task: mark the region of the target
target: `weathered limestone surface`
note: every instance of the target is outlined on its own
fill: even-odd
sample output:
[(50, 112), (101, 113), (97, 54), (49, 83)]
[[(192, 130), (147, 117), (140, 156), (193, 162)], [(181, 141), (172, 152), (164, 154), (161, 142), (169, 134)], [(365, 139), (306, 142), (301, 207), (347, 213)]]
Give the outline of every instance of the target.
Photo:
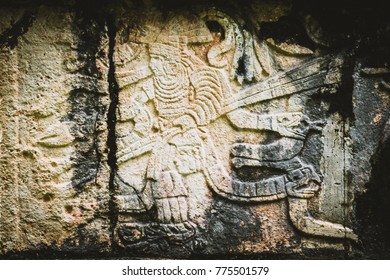
[[(107, 71), (108, 66), (107, 49), (108, 43), (105, 27), (87, 19), (76, 19), (76, 14), (65, 9), (41, 6), (30, 10), (19, 8), (1, 10), (2, 15), (11, 19), (2, 23), (3, 34), (14, 28), (13, 32), (21, 32), (18, 38), (1, 47), (1, 107), (3, 113), (1, 117), (1, 233), (1, 252), (35, 250), (44, 246), (56, 248), (64, 246), (72, 250), (80, 250), (80, 246), (93, 247), (99, 242), (99, 250), (107, 250), (110, 243), (108, 211), (109, 195), (108, 191), (109, 173), (106, 150), (108, 94)], [(82, 34), (86, 29), (94, 33), (86, 36)]]
[(389, 174), (385, 173), (389, 152), (389, 52), (386, 47), (389, 37), (390, 22), (381, 14), (363, 30), (357, 28), (380, 10), (379, 6), (347, 11), (348, 5), (328, 5), (325, 0), (315, 5), (307, 1), (205, 1), (123, 1), (114, 2), (66, 1), (50, 2), (18, 1), (0, 6), (0, 208), (0, 255), (5, 258), (46, 257), (162, 257), (166, 258), (268, 256), (275, 258), (307, 258), (316, 257), (339, 258), (381, 258), (390, 256), (389, 225), (385, 215), (389, 208)]

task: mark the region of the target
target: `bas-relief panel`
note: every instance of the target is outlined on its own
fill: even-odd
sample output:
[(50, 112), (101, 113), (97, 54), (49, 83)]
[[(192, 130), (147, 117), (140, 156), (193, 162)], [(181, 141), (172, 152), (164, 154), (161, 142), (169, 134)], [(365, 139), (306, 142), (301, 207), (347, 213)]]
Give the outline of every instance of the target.
[(334, 47), (336, 36), (328, 33), (312, 15), (302, 15), (294, 30), (303, 34), (282, 37), (272, 23), (288, 23), (291, 6), (254, 1), (248, 14), (228, 9), (211, 8), (194, 4), (190, 8), (158, 7), (147, 1), (141, 5), (131, 1), (123, 1), (126, 5), (115, 4), (86, 12), (73, 6), (33, 6), (25, 9), (11, 8), (1, 10), (0, 31), (0, 109), (0, 250), (2, 254), (46, 250), (52, 252), (117, 256), (152, 256), (182, 258), (193, 256), (235, 256), (261, 253), (305, 255), (306, 249), (326, 253), (327, 249), (352, 253), (365, 238), (364, 219), (373, 220), (370, 212), (361, 217), (367, 207), (358, 203), (370, 193), (371, 173), (378, 153), (388, 137), (388, 69), (385, 63), (353, 57), (348, 49)]
[[(327, 114), (329, 104), (320, 97), (336, 93), (342, 82), (343, 56), (325, 55), (295, 43), (277, 42), (272, 38), (260, 39), (240, 25), (240, 21), (216, 9), (194, 13), (162, 14), (156, 11), (121, 25), (117, 33), (114, 56), (116, 80), (119, 88), (116, 126), (117, 168), (114, 181), (116, 190), (115, 201), (118, 208), (118, 220), (115, 230), (115, 240), (120, 246), (143, 251), (179, 246), (206, 252), (213, 242), (223, 247), (210, 252), (271, 251), (281, 247), (297, 248), (297, 237), (320, 243), (324, 240), (357, 240), (357, 236), (346, 226), (349, 222), (345, 215), (350, 209), (345, 205), (347, 186), (342, 182), (348, 154), (342, 129), (347, 125), (337, 114)], [(227, 229), (223, 240), (216, 241), (212, 236), (220, 236)], [(239, 241), (235, 247), (228, 243), (233, 240)], [(241, 230), (243, 236), (228, 236), (233, 232), (238, 235)], [(235, 220), (224, 217), (235, 216)]]

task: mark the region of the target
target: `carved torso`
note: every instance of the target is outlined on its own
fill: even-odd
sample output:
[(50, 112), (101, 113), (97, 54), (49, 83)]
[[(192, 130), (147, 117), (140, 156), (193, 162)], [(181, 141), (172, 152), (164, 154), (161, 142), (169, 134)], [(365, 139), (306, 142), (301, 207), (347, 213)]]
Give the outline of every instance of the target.
[(190, 104), (190, 97), (191, 93), (188, 78), (183, 77), (179, 78), (167, 79), (166, 76), (154, 76), (155, 96), (154, 103), (159, 116), (166, 119), (171, 120), (180, 116), (189, 108)]

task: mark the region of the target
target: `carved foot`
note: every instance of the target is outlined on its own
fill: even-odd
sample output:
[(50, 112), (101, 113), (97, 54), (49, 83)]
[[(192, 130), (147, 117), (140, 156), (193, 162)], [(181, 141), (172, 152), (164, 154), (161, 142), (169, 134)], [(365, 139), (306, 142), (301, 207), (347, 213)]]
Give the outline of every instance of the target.
[(295, 198), (289, 198), (289, 213), (291, 221), (296, 228), (301, 231), (310, 235), (337, 238), (346, 238), (354, 241), (358, 241), (358, 237), (351, 229), (340, 224), (333, 223), (316, 219), (309, 214), (308, 208), (307, 199)]

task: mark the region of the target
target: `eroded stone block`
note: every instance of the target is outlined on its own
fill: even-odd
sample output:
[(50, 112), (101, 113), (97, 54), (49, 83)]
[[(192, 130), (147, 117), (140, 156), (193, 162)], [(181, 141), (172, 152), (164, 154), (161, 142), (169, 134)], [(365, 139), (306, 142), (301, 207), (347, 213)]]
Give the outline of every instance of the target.
[(108, 102), (108, 85), (107, 81), (108, 57), (108, 39), (105, 26), (86, 18), (82, 18), (73, 11), (63, 8), (51, 8), (43, 6), (34, 9), (1, 10), (1, 15), (12, 15), (13, 20), (3, 22), (2, 32), (10, 31), (11, 36), (19, 36), (10, 44), (1, 47), (1, 109), (3, 113), (1, 117), (1, 184), (0, 223), (1, 239), (0, 246), (2, 253), (51, 247), (77, 251), (81, 244), (86, 251), (88, 247), (93, 247), (95, 242), (101, 244), (99, 250), (106, 250), (110, 243), (108, 211), (108, 188), (109, 174), (106, 149), (107, 133), (106, 117)]

